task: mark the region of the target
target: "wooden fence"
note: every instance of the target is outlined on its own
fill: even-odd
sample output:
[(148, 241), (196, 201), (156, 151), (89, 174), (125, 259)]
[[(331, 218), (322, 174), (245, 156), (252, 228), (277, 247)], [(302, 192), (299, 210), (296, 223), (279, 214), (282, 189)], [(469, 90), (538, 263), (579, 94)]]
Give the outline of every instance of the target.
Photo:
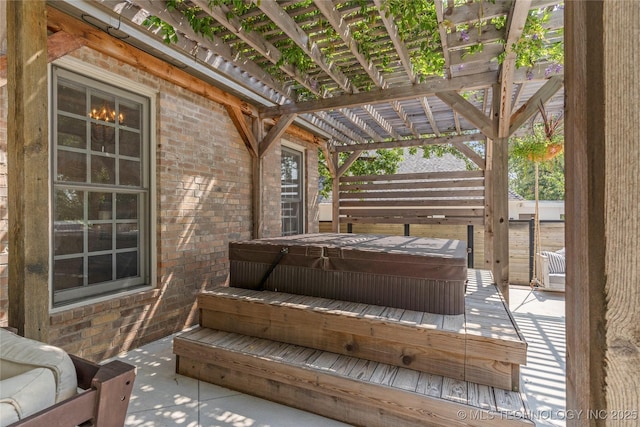
[(356, 224), (463, 224), (475, 224), (480, 225), (484, 223), (484, 171), (474, 171), (435, 172), (388, 175), (354, 176), (342, 176), (339, 183), (340, 222)]
[[(531, 221), (523, 220), (512, 220), (509, 224), (509, 257), (510, 267), (509, 280), (510, 284), (528, 285), (530, 280), (531, 252), (531, 237), (533, 232)], [(420, 237), (430, 237), (452, 239), (468, 241), (469, 228), (465, 225), (410, 224), (409, 229), (409, 235)], [(564, 231), (565, 225), (563, 221), (541, 221), (540, 235), (541, 239), (541, 250), (555, 251), (564, 247)], [(352, 233), (373, 234), (405, 235), (406, 227), (402, 224), (362, 224), (355, 223), (350, 226), (346, 224), (341, 224), (341, 232), (347, 233), (350, 229)], [(473, 226), (472, 236), (473, 240), (473, 268), (489, 268), (484, 266), (484, 226)], [(320, 222), (320, 232), (331, 232), (331, 222)]]

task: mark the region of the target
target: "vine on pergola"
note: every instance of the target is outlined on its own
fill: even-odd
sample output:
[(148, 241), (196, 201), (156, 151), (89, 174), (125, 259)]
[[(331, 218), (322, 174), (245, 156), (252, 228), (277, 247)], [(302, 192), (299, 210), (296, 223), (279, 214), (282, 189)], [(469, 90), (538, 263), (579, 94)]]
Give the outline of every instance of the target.
[[(443, 76), (445, 64), (435, 4), (431, 1), (405, 0), (382, 0), (382, 12), (372, 2), (365, 0), (353, 0), (335, 5), (348, 25), (351, 36), (358, 45), (359, 52), (374, 64), (383, 75), (394, 70), (391, 64), (400, 64), (397, 54), (387, 35), (379, 31), (382, 13), (385, 17), (392, 17), (398, 29), (398, 35), (409, 51), (414, 73), (421, 80), (433, 76)], [(221, 35), (223, 41), (256, 63), (277, 80), (291, 84), (291, 78), (280, 69), (284, 65), (291, 65), (301, 72), (309, 75), (315, 83), (313, 92), (299, 84), (294, 84), (298, 100), (314, 99), (319, 92), (325, 96), (336, 87), (333, 81), (321, 71), (315, 61), (311, 58), (259, 10), (259, 3), (243, 0), (209, 0), (209, 6), (225, 6), (228, 18), (235, 18), (240, 22), (244, 31), (254, 31), (261, 34), (280, 51), (281, 56), (275, 64), (260, 56), (235, 35), (187, 0), (165, 0), (169, 11), (179, 11), (188, 21), (195, 32), (210, 39), (215, 35)], [(315, 43), (326, 59), (349, 76), (352, 85), (360, 91), (371, 90), (375, 84), (368, 75), (345, 62), (347, 50), (339, 35), (310, 0), (303, 0), (283, 6), (285, 10), (309, 36), (309, 43)], [(516, 55), (516, 66), (530, 68), (542, 61), (551, 63), (547, 73), (560, 71), (563, 60), (563, 43), (552, 39), (561, 35), (561, 31), (550, 30), (546, 25), (552, 14), (554, 6), (530, 11), (522, 36), (512, 48)], [(506, 17), (484, 18), (485, 7), (496, 0), (474, 0), (479, 6), (477, 19), (457, 25), (446, 20), (442, 23), (447, 34), (458, 33), (461, 40), (469, 41), (473, 30), (479, 35), (473, 38), (476, 42), (464, 48), (463, 57), (483, 52), (485, 46), (481, 35), (491, 27), (500, 30), (506, 24)], [(159, 27), (166, 43), (176, 43), (178, 36), (175, 29), (158, 18), (151, 15), (144, 24)], [(456, 8), (469, 1), (456, 0)], [(497, 57), (499, 63), (505, 58), (503, 54)], [(504, 39), (491, 42), (505, 44)]]

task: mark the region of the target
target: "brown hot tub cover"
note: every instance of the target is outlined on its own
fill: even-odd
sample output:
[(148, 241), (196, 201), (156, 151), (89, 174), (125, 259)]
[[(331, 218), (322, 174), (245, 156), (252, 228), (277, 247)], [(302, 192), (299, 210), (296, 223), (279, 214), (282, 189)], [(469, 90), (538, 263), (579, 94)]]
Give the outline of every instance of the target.
[(397, 236), (353, 234), (327, 234), (323, 233), (261, 239), (230, 243), (230, 285), (236, 287), (276, 291), (445, 314), (464, 314), (464, 298), (467, 264), (466, 245), (464, 241), (443, 239)]

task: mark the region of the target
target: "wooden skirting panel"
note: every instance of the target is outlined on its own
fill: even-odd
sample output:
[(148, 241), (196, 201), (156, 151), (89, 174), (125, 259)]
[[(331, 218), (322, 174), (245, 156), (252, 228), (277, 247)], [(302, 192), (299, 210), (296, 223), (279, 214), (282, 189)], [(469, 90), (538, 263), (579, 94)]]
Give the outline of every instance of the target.
[(465, 335), (460, 333), (464, 326), (464, 315), (439, 315), (379, 306), (345, 302), (313, 297), (267, 292), (248, 291), (244, 296), (237, 295), (243, 291), (235, 288), (221, 288), (201, 294), (197, 300), (201, 311), (200, 326), (295, 344), (414, 369), (464, 380), (465, 366)]
[(186, 375), (359, 426), (387, 426), (392, 425), (419, 426), (533, 426), (532, 422), (524, 417), (528, 411), (520, 393), (435, 375), (386, 364), (279, 342), (205, 328), (198, 328), (174, 338), (174, 352), (177, 356), (177, 373)]

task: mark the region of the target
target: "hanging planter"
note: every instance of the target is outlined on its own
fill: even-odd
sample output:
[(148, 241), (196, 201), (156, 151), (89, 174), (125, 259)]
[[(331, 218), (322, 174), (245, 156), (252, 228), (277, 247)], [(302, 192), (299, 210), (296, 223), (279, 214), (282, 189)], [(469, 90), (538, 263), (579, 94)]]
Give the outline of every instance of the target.
[(563, 119), (562, 115), (555, 117), (548, 117), (543, 105), (540, 105), (539, 110), (542, 117), (542, 122), (531, 125), (532, 132), (526, 136), (513, 138), (512, 142), (511, 153), (512, 156), (538, 163), (550, 160), (563, 152), (564, 148), (564, 138), (562, 130)]
[[(539, 167), (540, 163), (548, 161), (561, 154), (564, 150), (564, 138), (562, 130), (563, 116), (553, 117), (548, 117), (543, 105), (541, 103), (539, 110), (542, 117), (542, 123), (536, 123), (531, 126), (532, 132), (526, 136), (513, 138), (510, 151), (512, 156), (530, 161), (535, 164), (535, 186), (534, 190), (535, 198), (534, 229), (534, 254), (538, 252), (541, 246), (540, 239), (539, 198)], [(530, 284), (533, 288), (539, 285), (539, 281), (537, 275), (536, 257), (534, 255), (533, 276)]]
[(512, 147), (511, 154), (516, 157), (525, 159), (537, 163), (548, 161), (563, 153), (564, 149), (564, 144), (561, 142), (551, 142), (536, 135), (532, 135), (532, 138), (523, 138), (514, 142)]

